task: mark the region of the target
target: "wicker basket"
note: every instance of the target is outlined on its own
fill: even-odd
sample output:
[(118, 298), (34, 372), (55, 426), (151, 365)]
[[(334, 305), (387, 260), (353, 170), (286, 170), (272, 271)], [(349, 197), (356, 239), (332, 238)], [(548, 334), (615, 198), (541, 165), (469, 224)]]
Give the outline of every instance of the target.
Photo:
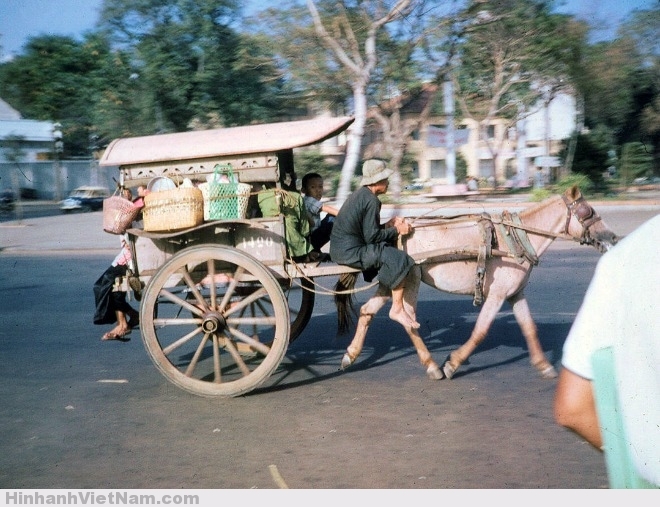
[(108, 198), (103, 201), (103, 231), (113, 234), (123, 234), (130, 226), (139, 213), (140, 208), (135, 206), (133, 202), (118, 195), (115, 195)]
[[(198, 185), (203, 194), (204, 202), (204, 220), (219, 220), (241, 218), (245, 218), (247, 211), (251, 188), (250, 184), (239, 183), (233, 173), (231, 166), (221, 166), (217, 165), (215, 169), (214, 177), (211, 181)], [(220, 181), (221, 174), (226, 174), (226, 181)]]
[(143, 210), (144, 230), (153, 232), (162, 231), (173, 231), (193, 227), (204, 222), (204, 200), (201, 191), (197, 188), (179, 187), (174, 189), (149, 193), (145, 198), (145, 206)]

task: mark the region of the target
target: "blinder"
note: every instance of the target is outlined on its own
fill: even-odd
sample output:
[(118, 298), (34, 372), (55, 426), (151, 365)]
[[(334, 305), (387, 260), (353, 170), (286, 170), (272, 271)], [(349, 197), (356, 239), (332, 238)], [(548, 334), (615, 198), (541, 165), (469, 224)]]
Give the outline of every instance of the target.
[(578, 197), (575, 201), (569, 202), (568, 198), (562, 194), (562, 198), (567, 207), (567, 215), (564, 233), (569, 234), (569, 227), (571, 216), (574, 215), (583, 228), (580, 240), (580, 244), (591, 244), (592, 241), (589, 232), (589, 228), (595, 223), (601, 220), (601, 218), (596, 212), (592, 206), (587, 203), (583, 196)]

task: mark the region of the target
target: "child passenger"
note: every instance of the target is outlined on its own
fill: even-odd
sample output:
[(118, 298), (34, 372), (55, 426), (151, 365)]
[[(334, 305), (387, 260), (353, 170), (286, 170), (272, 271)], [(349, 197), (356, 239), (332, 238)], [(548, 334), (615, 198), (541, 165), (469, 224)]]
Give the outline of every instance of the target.
[[(311, 172), (305, 175), (302, 180), (301, 190), (304, 195), (304, 202), (306, 210), (309, 216), (311, 229), (310, 236), (310, 242), (313, 248), (312, 252), (321, 257), (321, 248), (329, 242), (334, 221), (334, 217), (338, 214), (338, 209), (322, 202), (324, 183), (323, 177), (320, 174)], [(321, 219), (321, 211), (327, 214)]]

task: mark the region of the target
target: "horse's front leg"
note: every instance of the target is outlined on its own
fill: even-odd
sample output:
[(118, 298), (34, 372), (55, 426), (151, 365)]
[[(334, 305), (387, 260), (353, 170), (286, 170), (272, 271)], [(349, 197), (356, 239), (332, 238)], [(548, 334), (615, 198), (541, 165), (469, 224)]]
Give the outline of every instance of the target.
[(361, 352), (363, 348), (369, 326), (373, 318), (390, 298), (390, 291), (379, 284), (376, 294), (365, 303), (360, 309), (360, 313), (354, 337), (348, 347), (346, 352), (343, 357), (341, 363), (341, 370), (345, 369), (353, 364)]
[(505, 298), (491, 293), (486, 299), (478, 316), (473, 330), (468, 340), (457, 349), (451, 352), (448, 358), (443, 365), (442, 370), (445, 376), (450, 380), (463, 362), (465, 362), (478, 346), (485, 338), (491, 325), (502, 306)]
[(554, 367), (547, 359), (542, 349), (538, 336), (537, 327), (533, 319), (525, 297), (522, 292), (509, 299), (517, 322), (518, 323), (525, 338), (530, 356), (530, 362), (537, 370), (542, 378), (557, 378), (557, 373)]

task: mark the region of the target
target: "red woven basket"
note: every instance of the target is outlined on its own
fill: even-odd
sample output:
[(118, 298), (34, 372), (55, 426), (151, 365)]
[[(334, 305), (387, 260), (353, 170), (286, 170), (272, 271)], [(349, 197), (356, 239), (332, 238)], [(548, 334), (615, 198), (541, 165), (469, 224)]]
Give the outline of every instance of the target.
[(116, 195), (108, 198), (103, 201), (103, 231), (113, 234), (122, 234), (129, 228), (139, 212), (140, 208), (135, 206), (133, 202), (120, 196)]

